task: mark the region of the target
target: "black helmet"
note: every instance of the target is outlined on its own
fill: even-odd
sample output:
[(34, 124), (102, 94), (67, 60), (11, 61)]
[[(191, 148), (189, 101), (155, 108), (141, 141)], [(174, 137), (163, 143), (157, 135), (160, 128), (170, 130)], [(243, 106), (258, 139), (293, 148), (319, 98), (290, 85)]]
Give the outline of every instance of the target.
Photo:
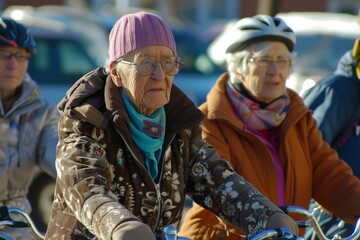
[(227, 33), (226, 37), (228, 41), (226, 45), (226, 52), (232, 52), (240, 50), (247, 46), (251, 43), (255, 41), (270, 40), (276, 40), (284, 42), (290, 51), (293, 51), (296, 41), (296, 37), (294, 31), (281, 19), (276, 17), (272, 17), (267, 15), (258, 15), (251, 17), (243, 18), (233, 25)]
[(24, 48), (28, 50), (29, 52), (33, 52), (35, 50), (36, 46), (35, 40), (27, 28), (23, 25), (17, 22), (10, 18), (0, 17), (0, 46), (11, 46), (15, 47)]

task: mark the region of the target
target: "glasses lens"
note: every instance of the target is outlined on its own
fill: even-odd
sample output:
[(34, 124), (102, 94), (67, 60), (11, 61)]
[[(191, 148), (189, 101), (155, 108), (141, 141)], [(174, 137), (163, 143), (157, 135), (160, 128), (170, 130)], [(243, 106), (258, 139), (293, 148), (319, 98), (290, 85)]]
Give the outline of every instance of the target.
[(14, 54), (15, 57), (17, 61), (21, 62), (27, 60), (29, 58), (29, 54), (24, 52), (18, 52)]
[(181, 65), (181, 61), (175, 61), (171, 58), (167, 58), (163, 59), (159, 62), (156, 59), (152, 58), (146, 58), (141, 62), (137, 64), (137, 69), (140, 74), (145, 75), (149, 75), (153, 73), (156, 69), (157, 68), (159, 63), (161, 64), (162, 69), (166, 74), (171, 75), (176, 75), (180, 69)]
[(170, 58), (162, 59), (160, 63), (165, 73), (169, 75), (174, 75), (178, 72), (177, 71), (174, 60)]
[(25, 52), (19, 52), (13, 53), (6, 51), (0, 51), (0, 59), (3, 60), (7, 60), (12, 59), (10, 58), (14, 56), (15, 58), (18, 62), (22, 62), (28, 59), (29, 59), (30, 56), (29, 53)]
[(283, 68), (289, 65), (290, 61), (289, 59), (282, 58), (275, 60), (274, 60), (270, 58), (263, 58), (259, 57), (261, 58), (254, 58), (250, 59), (250, 61), (255, 63), (256, 65), (260, 67), (269, 68), (273, 62), (275, 63), (277, 67), (282, 68)]
[(155, 69), (157, 65), (157, 61), (153, 58), (146, 58), (141, 62), (136, 65), (137, 67), (138, 72), (143, 75), (150, 75)]
[(290, 61), (287, 59), (280, 59), (276, 60), (276, 63), (279, 68), (283, 68), (287, 66)]
[(0, 51), (0, 59), (4, 60), (9, 59), (11, 58), (12, 54), (9, 52), (4, 51)]
[(269, 67), (271, 65), (272, 61), (271, 59), (265, 58), (259, 58), (255, 59), (255, 62), (258, 66), (263, 67)]

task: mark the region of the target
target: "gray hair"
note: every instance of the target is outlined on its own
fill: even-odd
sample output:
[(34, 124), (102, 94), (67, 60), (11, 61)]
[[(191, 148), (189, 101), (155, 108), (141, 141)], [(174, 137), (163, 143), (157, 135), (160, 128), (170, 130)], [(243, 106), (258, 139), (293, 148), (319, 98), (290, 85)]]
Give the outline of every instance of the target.
[[(248, 62), (250, 58), (264, 56), (269, 50), (272, 46), (272, 42), (257, 42), (250, 45), (244, 49), (240, 51), (232, 53), (227, 53), (226, 56), (227, 69), (229, 73), (230, 77), (230, 81), (233, 83), (242, 81), (238, 77), (238, 75), (247, 74), (248, 72)], [(294, 56), (295, 58), (295, 53), (289, 51), (289, 57), (293, 62)], [(292, 65), (289, 73), (289, 77), (293, 70)]]

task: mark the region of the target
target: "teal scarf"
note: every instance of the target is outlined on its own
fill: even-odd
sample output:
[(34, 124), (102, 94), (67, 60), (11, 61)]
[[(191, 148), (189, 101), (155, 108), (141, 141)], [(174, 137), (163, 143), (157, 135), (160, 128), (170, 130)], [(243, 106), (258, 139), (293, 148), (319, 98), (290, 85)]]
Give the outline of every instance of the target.
[(135, 143), (139, 148), (143, 154), (145, 158), (146, 167), (154, 180), (158, 174), (158, 165), (160, 158), (162, 150), (162, 146), (164, 141), (165, 125), (165, 113), (164, 106), (155, 111), (151, 116), (147, 116), (139, 113), (136, 110), (126, 97), (124, 93), (120, 90), (127, 111), (130, 119), (130, 126), (133, 139)]

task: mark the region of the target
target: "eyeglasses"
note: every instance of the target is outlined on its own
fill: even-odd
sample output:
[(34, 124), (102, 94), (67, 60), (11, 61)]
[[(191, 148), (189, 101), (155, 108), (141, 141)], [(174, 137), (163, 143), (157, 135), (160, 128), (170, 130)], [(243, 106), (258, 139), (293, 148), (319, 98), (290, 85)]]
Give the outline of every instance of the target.
[(27, 52), (18, 52), (14, 53), (6, 51), (0, 51), (0, 60), (8, 60), (12, 58), (12, 57), (16, 57), (15, 58), (18, 62), (22, 62), (29, 59), (30, 58), (30, 54)]
[(259, 57), (257, 58), (251, 58), (250, 57), (249, 62), (255, 63), (258, 67), (267, 68), (268, 68), (273, 64), (271, 63), (275, 63), (278, 68), (284, 68), (289, 66), (291, 62), (291, 60), (286, 58), (279, 58), (275, 60), (270, 58), (264, 57)]
[(136, 68), (139, 74), (146, 76), (150, 75), (155, 71), (159, 64), (160, 64), (164, 72), (169, 75), (176, 75), (179, 71), (183, 63), (182, 63), (181, 59), (177, 57), (178, 58), (172, 59), (174, 58), (168, 58), (162, 59), (158, 62), (155, 58), (149, 57), (143, 60), (139, 63), (127, 61), (121, 59), (117, 60), (117, 62), (126, 63), (124, 64), (132, 65), (136, 66)]

